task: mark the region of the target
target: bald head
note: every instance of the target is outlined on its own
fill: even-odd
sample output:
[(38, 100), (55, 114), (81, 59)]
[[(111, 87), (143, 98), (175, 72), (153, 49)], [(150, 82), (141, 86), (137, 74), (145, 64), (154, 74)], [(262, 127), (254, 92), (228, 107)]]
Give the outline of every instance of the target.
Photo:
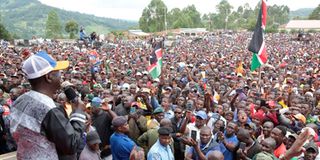
[(160, 122), (160, 127), (172, 127), (172, 124), (170, 120), (168, 119), (162, 119)]
[(224, 155), (219, 151), (215, 151), (217, 150), (209, 152), (208, 156), (208, 160), (224, 160)]
[(125, 108), (127, 108), (131, 107), (131, 103), (135, 101), (133, 100), (135, 100), (133, 96), (127, 95), (123, 98), (123, 103)]
[(240, 128), (237, 133), (237, 137), (241, 143), (242, 142), (243, 142), (247, 144), (251, 142), (251, 138), (250, 133), (247, 129)]
[(128, 95), (126, 98), (128, 102), (133, 102), (135, 100), (133, 96)]
[(275, 139), (274, 139), (270, 137), (267, 138), (263, 140), (262, 139), (261, 146), (262, 151), (268, 152), (269, 153), (273, 153), (273, 152), (277, 145), (276, 146), (276, 142)]
[(200, 131), (201, 132), (211, 132), (211, 129), (207, 126), (203, 126)]
[(243, 128), (239, 128), (237, 135), (238, 137), (238, 135), (241, 136), (250, 136), (250, 135), (249, 131)]
[(268, 143), (266, 144), (269, 144), (272, 149), (275, 149), (276, 147), (276, 142), (273, 138), (269, 137), (264, 140)]

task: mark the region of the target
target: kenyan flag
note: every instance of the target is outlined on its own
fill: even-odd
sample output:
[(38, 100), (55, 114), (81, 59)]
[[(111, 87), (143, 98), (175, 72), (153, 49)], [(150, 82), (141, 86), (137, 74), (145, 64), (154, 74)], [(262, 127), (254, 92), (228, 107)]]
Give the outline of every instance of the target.
[(266, 63), (268, 58), (266, 50), (266, 47), (264, 39), (264, 32), (266, 25), (267, 13), (267, 9), (266, 0), (262, 0), (261, 7), (259, 13), (259, 14), (255, 28), (252, 39), (251, 40), (248, 48), (249, 50), (250, 51), (254, 53), (252, 58), (251, 67), (251, 71), (254, 71), (255, 69), (260, 67), (261, 65)]
[(154, 79), (155, 79), (159, 77), (161, 73), (162, 63), (162, 54), (161, 43), (157, 43), (157, 44), (153, 50), (153, 51), (150, 56), (150, 65), (147, 69), (149, 73), (153, 80)]

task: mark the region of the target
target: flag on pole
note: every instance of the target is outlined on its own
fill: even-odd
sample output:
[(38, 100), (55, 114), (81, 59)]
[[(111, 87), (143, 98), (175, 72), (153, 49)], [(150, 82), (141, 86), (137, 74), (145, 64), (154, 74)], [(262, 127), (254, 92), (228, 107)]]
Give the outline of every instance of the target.
[(149, 73), (153, 80), (154, 79), (155, 79), (159, 77), (161, 73), (162, 63), (162, 52), (161, 43), (157, 43), (150, 56), (150, 64), (147, 69)]
[(266, 63), (268, 58), (266, 50), (266, 47), (264, 39), (264, 31), (266, 27), (267, 11), (267, 9), (266, 0), (262, 0), (261, 6), (257, 20), (257, 21), (253, 35), (253, 36), (248, 47), (249, 51), (253, 52), (253, 55), (251, 65), (251, 71), (254, 71), (255, 69), (260, 67), (261, 65)]

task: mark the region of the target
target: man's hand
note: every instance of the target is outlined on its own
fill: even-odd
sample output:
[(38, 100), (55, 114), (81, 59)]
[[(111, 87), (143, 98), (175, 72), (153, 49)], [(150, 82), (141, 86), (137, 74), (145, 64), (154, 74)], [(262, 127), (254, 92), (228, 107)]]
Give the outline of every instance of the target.
[(129, 118), (131, 118), (135, 120), (135, 121), (139, 119), (139, 115), (135, 112), (136, 113), (131, 113), (129, 114)]
[(194, 147), (195, 149), (198, 145), (198, 142), (191, 138), (190, 141), (190, 145)]
[(222, 132), (220, 130), (217, 135), (218, 135), (218, 139), (220, 142), (224, 141), (224, 136)]
[(155, 96), (156, 92), (156, 88), (152, 86), (151, 85), (150, 94), (151, 96)]
[(187, 145), (192, 146), (191, 143), (191, 138), (189, 137), (181, 137), (181, 141), (182, 143)]
[(77, 99), (75, 103), (71, 103), (72, 108), (73, 110), (80, 109), (84, 111), (85, 111), (86, 108), (84, 103), (83, 102), (79, 97), (78, 100)]
[(148, 95), (143, 93), (140, 95), (143, 99), (143, 101), (144, 99), (146, 103), (148, 99)]
[(240, 158), (245, 159), (246, 159), (246, 155), (244, 153), (242, 149), (238, 149), (237, 152), (237, 154)]
[(186, 113), (186, 118), (187, 120), (191, 120), (192, 116), (192, 112), (187, 110)]
[(109, 111), (110, 109), (110, 108), (107, 103), (103, 103), (101, 107), (101, 109), (105, 111)]
[(298, 156), (302, 154), (305, 150), (305, 148), (303, 146), (304, 144), (308, 139), (311, 134), (311, 133), (307, 128), (304, 132), (300, 133), (300, 134), (297, 139), (293, 144), (291, 148), (288, 150), (287, 151), (284, 156), (284, 159), (290, 159), (296, 156)]

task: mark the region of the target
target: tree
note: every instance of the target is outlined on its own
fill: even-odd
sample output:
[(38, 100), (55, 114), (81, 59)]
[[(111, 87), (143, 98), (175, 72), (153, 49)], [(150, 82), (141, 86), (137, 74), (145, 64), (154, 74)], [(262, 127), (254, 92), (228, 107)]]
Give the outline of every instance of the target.
[(207, 30), (212, 31), (212, 27), (211, 20), (209, 14), (204, 14), (202, 17), (202, 21), (204, 25), (205, 28), (207, 28)]
[(315, 8), (309, 16), (309, 19), (312, 20), (320, 20), (320, 3), (317, 8)]
[(1, 22), (1, 14), (0, 17), (0, 39), (8, 40), (11, 39), (11, 35), (10, 35), (9, 31), (7, 31), (5, 27)]
[(62, 29), (60, 21), (58, 16), (56, 12), (52, 10), (48, 14), (48, 16), (46, 24), (46, 38), (54, 39), (61, 38), (62, 36)]
[(74, 39), (76, 34), (77, 32), (78, 34), (79, 28), (78, 24), (75, 20), (72, 20), (68, 21), (65, 25), (65, 30), (68, 34), (69, 32), (69, 37), (70, 39)]
[(282, 6), (274, 5), (268, 7), (268, 15), (267, 28), (268, 26), (272, 26), (274, 25), (278, 26), (282, 24), (286, 24), (289, 20), (289, 14), (290, 10), (289, 10), (288, 6), (280, 5)]
[[(203, 27), (203, 25), (201, 19), (201, 14), (199, 13), (194, 5), (191, 5), (186, 7), (181, 10), (178, 8), (174, 8), (170, 11), (167, 14), (165, 4), (160, 0), (152, 0), (150, 4), (144, 9), (139, 21), (139, 25), (142, 30), (148, 32), (153, 32), (162, 31), (166, 29), (165, 26), (166, 28), (164, 21), (168, 22), (168, 26), (166, 27), (173, 28), (186, 28)], [(165, 9), (160, 9), (163, 8)]]
[(156, 32), (165, 30), (166, 28), (165, 22), (167, 14), (167, 7), (162, 0), (152, 0), (148, 6), (143, 11), (142, 15), (139, 20), (139, 25), (142, 30), (146, 32)]
[(227, 0), (222, 0), (216, 7), (218, 11), (219, 15), (219, 18), (218, 16), (219, 23), (223, 23), (224, 25), (224, 29), (227, 29), (228, 19), (231, 13), (231, 11), (233, 7), (234, 6), (231, 6)]
[[(197, 11), (195, 6), (193, 5), (191, 5), (184, 8), (181, 10), (178, 8), (174, 8), (170, 11), (168, 13), (168, 21), (170, 25), (168, 26), (171, 28), (190, 28), (199, 27), (203, 27), (203, 25), (201, 19), (201, 14)], [(207, 20), (206, 23), (208, 23)]]
[(201, 14), (199, 13), (194, 5), (190, 5), (192, 6), (188, 6), (182, 10), (182, 15), (188, 19), (188, 27), (191, 28), (201, 27), (203, 26), (201, 20)]
[(180, 20), (182, 20), (181, 16), (182, 18), (182, 13), (180, 9), (178, 8), (173, 8), (172, 10), (168, 12), (168, 16), (167, 21), (168, 19), (169, 28), (178, 28), (182, 26), (183, 25), (180, 25), (184, 23)]
[(8, 40), (11, 39), (10, 33), (7, 31), (4, 25), (0, 23), (0, 39)]

